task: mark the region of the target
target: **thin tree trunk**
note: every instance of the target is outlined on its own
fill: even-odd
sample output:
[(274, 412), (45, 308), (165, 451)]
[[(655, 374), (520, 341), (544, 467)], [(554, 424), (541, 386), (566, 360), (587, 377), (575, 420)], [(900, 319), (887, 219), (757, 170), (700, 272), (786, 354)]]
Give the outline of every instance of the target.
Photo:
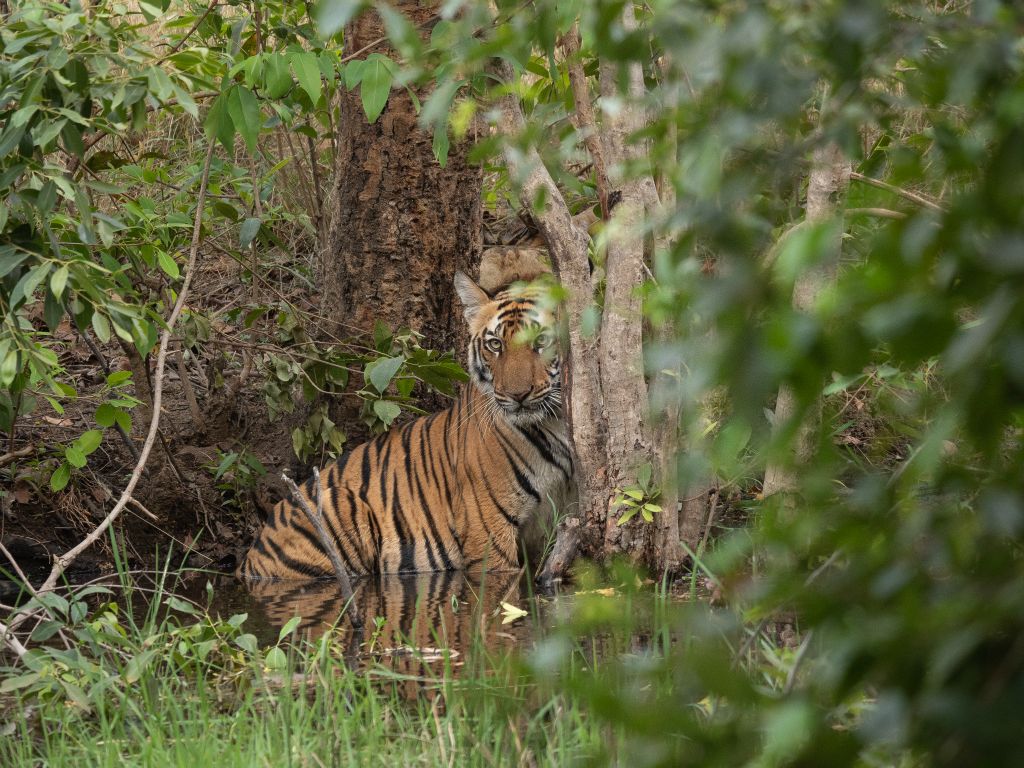
[[(633, 137), (646, 126), (646, 115), (642, 104), (645, 94), (643, 71), (637, 62), (627, 68), (628, 90), (624, 106), (607, 114), (601, 130), (611, 187), (619, 192), (619, 202), (612, 209), (608, 230), (605, 297), (601, 328), (601, 385), (604, 401), (604, 414), (608, 428), (607, 455), (609, 468), (604, 510), (595, 510), (591, 524), (604, 524), (604, 556), (621, 553), (659, 569), (663, 565), (656, 556), (656, 527), (638, 518), (622, 527), (608, 507), (614, 489), (634, 484), (638, 465), (649, 461), (656, 466), (661, 462), (650, 422), (648, 391), (644, 374), (642, 299), (637, 290), (646, 277), (644, 223), (661, 206), (652, 174), (648, 172), (624, 176), (626, 166), (646, 161), (647, 145)], [(602, 95), (609, 99), (619, 93), (618, 68), (603, 64), (599, 75)], [(637, 24), (632, 4), (626, 4), (621, 19), (624, 30), (634, 30)]]
[[(565, 410), (574, 444), (580, 515), (569, 517), (558, 530), (554, 549), (541, 575), (542, 581), (560, 577), (571, 562), (578, 548), (588, 553), (595, 551), (600, 537), (596, 531), (579, 524), (590, 517), (589, 509), (606, 507), (607, 473), (597, 340), (583, 335), (583, 317), (593, 300), (588, 252), (589, 237), (575, 222), (562, 195), (536, 150), (521, 151), (507, 146), (504, 157), (524, 207), (531, 210), (548, 247), (555, 273), (568, 293), (566, 305), (569, 346), (564, 372)], [(516, 136), (525, 129), (525, 118), (517, 98), (510, 94), (502, 99), (500, 131), (507, 136)], [(505, 82), (512, 82), (515, 76), (511, 66), (504, 61), (494, 66), (495, 73)], [(540, 209), (534, 209), (534, 200), (545, 200)]]
[[(810, 311), (824, 290), (835, 281), (841, 249), (842, 230), (840, 204), (850, 181), (851, 166), (838, 147), (831, 143), (819, 147), (814, 151), (809, 176), (805, 219), (810, 223), (819, 222), (838, 216), (841, 224), (835, 227), (833, 236), (829, 242), (827, 258), (823, 259), (818, 267), (799, 276), (793, 289), (793, 307), (800, 311)], [(813, 449), (815, 427), (820, 420), (820, 401), (802, 420), (797, 429), (795, 463), (799, 466), (808, 460)], [(763, 491), (765, 497), (778, 492), (795, 490), (796, 480), (791, 468), (787, 462), (772, 461), (766, 468)], [(790, 387), (783, 385), (778, 394), (773, 423), (773, 433), (787, 428), (797, 412), (796, 396)]]

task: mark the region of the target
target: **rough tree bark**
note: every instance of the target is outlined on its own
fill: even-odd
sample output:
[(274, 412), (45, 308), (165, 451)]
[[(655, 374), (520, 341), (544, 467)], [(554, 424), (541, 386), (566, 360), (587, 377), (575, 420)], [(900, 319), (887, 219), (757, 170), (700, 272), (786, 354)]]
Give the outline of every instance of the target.
[[(507, 146), (504, 156), (524, 206), (531, 210), (548, 245), (557, 274), (569, 293), (566, 305), (570, 344), (565, 387), (576, 457), (579, 498), (578, 515), (559, 531), (554, 552), (541, 577), (558, 577), (570, 563), (578, 544), (579, 554), (603, 560), (619, 552), (660, 571), (670, 558), (677, 566), (677, 535), (637, 522), (620, 528), (610, 508), (615, 488), (631, 485), (638, 465), (648, 460), (658, 466), (660, 455), (648, 412), (649, 403), (642, 356), (643, 319), (641, 301), (635, 289), (645, 279), (644, 221), (660, 204), (652, 173), (623, 174), (623, 167), (645, 160), (645, 147), (631, 137), (645, 126), (643, 73), (638, 64), (629, 68), (626, 105), (606, 115), (598, 126), (589, 109), (589, 94), (578, 70), (573, 78), (578, 102), (577, 124), (591, 147), (599, 136), (598, 154), (607, 163), (609, 192), (601, 202), (609, 209), (605, 294), (599, 340), (582, 336), (582, 318), (595, 299), (587, 254), (587, 236), (574, 223), (564, 200), (536, 151)], [(516, 96), (507, 96), (502, 103), (501, 132), (514, 137), (524, 129), (523, 113)], [(618, 95), (617, 70), (601, 70), (602, 93)], [(511, 82), (515, 74), (506, 62), (494, 67), (501, 80)], [(631, 4), (623, 10), (623, 23), (629, 30), (637, 25)], [(571, 34), (566, 49), (578, 52), (578, 40)]]
[[(481, 197), (482, 169), (466, 163), (467, 142), (452, 145), (446, 167), (442, 168), (432, 153), (432, 134), (419, 127), (412, 97), (405, 87), (394, 87), (382, 115), (371, 125), (366, 121), (358, 91), (341, 93), (330, 226), (321, 258), (324, 324), (330, 333), (342, 337), (371, 331), (377, 318), (393, 327), (408, 326), (425, 335), (424, 345), (437, 349), (455, 349), (460, 356), (465, 342), (461, 311), (453, 287), (454, 272), (475, 265), (481, 246)], [(360, 15), (346, 30), (346, 47), (355, 52), (384, 38), (382, 21), (374, 10)], [(408, 1), (393, 4), (426, 34), (436, 16), (433, 4)], [(380, 44), (372, 50), (387, 52)]]
[[(603, 505), (593, 504), (587, 510), (589, 525), (604, 525), (603, 556), (623, 552), (656, 566), (653, 550), (655, 527), (635, 518), (633, 524), (620, 527), (608, 508), (610, 493), (615, 487), (627, 487), (635, 481), (637, 465), (646, 461), (660, 462), (648, 412), (649, 402), (643, 362), (643, 325), (642, 300), (636, 289), (645, 279), (644, 221), (660, 205), (652, 173), (624, 175), (625, 165), (643, 162), (648, 152), (645, 143), (630, 138), (646, 126), (646, 115), (641, 105), (645, 92), (642, 67), (632, 62), (627, 71), (628, 90), (623, 107), (607, 112), (601, 125), (604, 155), (608, 163), (610, 187), (618, 192), (619, 202), (611, 210), (605, 264), (606, 285), (601, 327), (600, 359), (601, 383), (607, 427), (608, 492)], [(618, 69), (604, 64), (599, 75), (602, 98), (610, 100), (619, 95)], [(635, 10), (628, 4), (620, 17), (626, 31), (636, 28)]]
[[(796, 280), (793, 292), (793, 307), (800, 311), (810, 311), (822, 293), (836, 278), (842, 241), (841, 202), (849, 183), (852, 167), (835, 144), (830, 143), (819, 147), (814, 151), (809, 175), (805, 219), (807, 223), (820, 222), (835, 217), (840, 217), (840, 224), (834, 228), (833, 235), (828, 244), (828, 252), (817, 268), (807, 271)], [(765, 497), (781, 491), (795, 490), (796, 480), (788, 462), (773, 461), (766, 468), (763, 491)], [(815, 425), (820, 418), (820, 402), (815, 410), (805, 415), (798, 427), (796, 443), (795, 461), (798, 465), (807, 462), (813, 449), (813, 434)], [(779, 391), (773, 421), (773, 433), (788, 427), (797, 410), (796, 398), (791, 388), (783, 384)]]

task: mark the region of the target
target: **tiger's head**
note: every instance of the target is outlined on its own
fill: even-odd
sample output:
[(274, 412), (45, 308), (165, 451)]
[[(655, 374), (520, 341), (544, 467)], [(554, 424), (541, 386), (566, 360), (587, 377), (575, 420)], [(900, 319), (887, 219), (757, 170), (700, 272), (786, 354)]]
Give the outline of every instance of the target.
[(489, 294), (461, 271), (455, 274), (455, 286), (462, 303), (471, 334), (468, 356), (469, 373), (474, 386), (495, 404), (497, 410), (511, 423), (523, 426), (559, 416), (561, 412), (561, 360), (554, 303), (550, 298), (550, 287), (542, 281), (517, 282)]

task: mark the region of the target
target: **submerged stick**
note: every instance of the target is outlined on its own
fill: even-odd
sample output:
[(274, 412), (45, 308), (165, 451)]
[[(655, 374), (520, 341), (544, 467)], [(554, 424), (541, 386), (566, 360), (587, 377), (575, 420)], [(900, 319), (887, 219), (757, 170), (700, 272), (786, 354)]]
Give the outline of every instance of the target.
[[(313, 526), (316, 533), (334, 569), (346, 608), (354, 603), (352, 586), (348, 575), (335, 542), (328, 534), (323, 522), (322, 511), (322, 496), (318, 469), (313, 469), (313, 478), (316, 491), (316, 511), (314, 512), (294, 481), (283, 473), (282, 478), (296, 501)], [(354, 628), (358, 629), (362, 628), (362, 621), (354, 611), (350, 611), (350, 619)]]

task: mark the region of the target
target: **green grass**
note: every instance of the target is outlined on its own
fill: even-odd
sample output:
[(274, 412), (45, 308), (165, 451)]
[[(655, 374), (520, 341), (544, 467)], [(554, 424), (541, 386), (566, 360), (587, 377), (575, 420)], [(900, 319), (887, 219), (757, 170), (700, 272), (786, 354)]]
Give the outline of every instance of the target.
[[(368, 629), (361, 649), (353, 649), (351, 630), (333, 630), (314, 640), (296, 637), (294, 625), (285, 627), (276, 645), (260, 648), (240, 615), (226, 620), (211, 618), (202, 608), (164, 590), (166, 576), (158, 580), (155, 597), (144, 609), (133, 611), (130, 601), (110, 599), (138, 587), (122, 582), (116, 595), (107, 589), (44, 601), (52, 622), (42, 635), (53, 633), (18, 664), (0, 672), (0, 766), (180, 766), (184, 768), (250, 766), (420, 765), (425, 766), (576, 765), (600, 750), (606, 730), (557, 690), (538, 683), (513, 653), (488, 651), (481, 643), (457, 656), (429, 659), (413, 655), (392, 659), (366, 653), (374, 638)], [(98, 598), (107, 601), (87, 612), (84, 601)]]

